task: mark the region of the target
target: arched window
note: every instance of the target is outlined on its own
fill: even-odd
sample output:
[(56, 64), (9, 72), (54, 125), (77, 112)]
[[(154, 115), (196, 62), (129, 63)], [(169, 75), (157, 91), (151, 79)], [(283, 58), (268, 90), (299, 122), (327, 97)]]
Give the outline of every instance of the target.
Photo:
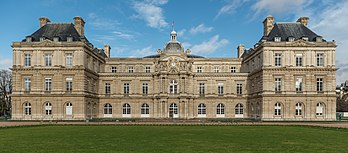
[(217, 114), (222, 115), (220, 114), (225, 114), (224, 109), (225, 105), (224, 107), (224, 104), (220, 103), (217, 105)]
[(48, 102), (45, 104), (45, 114), (48, 115), (52, 115), (52, 104)]
[(301, 116), (302, 114), (302, 103), (296, 103), (295, 108), (295, 115), (297, 116)]
[(198, 114), (206, 114), (206, 105), (202, 103), (198, 105)]
[(320, 102), (318, 104), (317, 102), (316, 109), (316, 115), (320, 116), (323, 115), (324, 109), (324, 104)]
[(70, 102), (69, 101), (66, 105), (66, 115), (72, 115), (72, 103)]
[(172, 94), (177, 94), (178, 92), (177, 93), (178, 88), (178, 84), (176, 80), (172, 80), (169, 85), (169, 92)]
[(274, 115), (279, 115), (277, 116), (281, 115), (281, 104), (279, 103), (275, 103), (275, 107), (274, 108), (275, 112)]
[(123, 114), (131, 114), (131, 106), (127, 103), (126, 102), (123, 106)]
[(28, 103), (28, 102), (24, 104), (24, 114), (27, 115), (31, 115), (31, 103)]
[(172, 112), (174, 114), (178, 114), (178, 106), (174, 103), (172, 103), (171, 105), (170, 103), (169, 112)]
[(108, 103), (104, 105), (104, 116), (107, 115), (111, 115), (112, 113), (112, 105)]
[(235, 113), (236, 115), (240, 115), (244, 113), (243, 109), (243, 105), (240, 103), (238, 103), (235, 107)]
[(141, 109), (141, 113), (142, 115), (147, 114), (149, 114), (149, 105), (145, 103), (143, 105), (142, 103)]

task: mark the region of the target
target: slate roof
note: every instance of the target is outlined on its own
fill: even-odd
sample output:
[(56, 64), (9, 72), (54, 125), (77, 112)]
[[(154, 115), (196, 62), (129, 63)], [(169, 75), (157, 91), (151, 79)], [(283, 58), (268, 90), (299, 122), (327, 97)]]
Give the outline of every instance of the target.
[(321, 37), (312, 31), (307, 27), (300, 23), (293, 23), (277, 22), (279, 23), (275, 23), (273, 28), (269, 34), (269, 35), (262, 38), (261, 40), (274, 41), (274, 38), (277, 37), (281, 37), (281, 41), (287, 41), (290, 36), (295, 38), (296, 39), (300, 39), (303, 37), (308, 37), (308, 41), (315, 41), (316, 37)]
[[(48, 23), (36, 31), (32, 34), (29, 36), (32, 37), (32, 42), (36, 42), (40, 41), (40, 37), (45, 37), (45, 39), (49, 39), (53, 41), (53, 37), (59, 37), (59, 41), (67, 41), (67, 37), (71, 36), (72, 38), (73, 36), (73, 41), (82, 41), (83, 39), (88, 42), (88, 41), (85, 37), (81, 37), (78, 33), (74, 27), (75, 26), (71, 23)], [(22, 41), (25, 42), (25, 40)]]
[[(186, 56), (189, 58), (205, 58), (202, 56), (190, 54)], [(143, 57), (145, 58), (158, 58), (161, 56), (157, 54), (158, 55), (153, 55)]]

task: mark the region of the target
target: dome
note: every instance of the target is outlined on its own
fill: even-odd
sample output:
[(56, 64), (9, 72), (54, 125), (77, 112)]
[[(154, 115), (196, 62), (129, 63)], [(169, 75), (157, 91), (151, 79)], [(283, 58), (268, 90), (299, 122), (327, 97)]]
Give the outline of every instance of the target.
[(171, 33), (171, 35), (176, 35), (177, 34), (176, 31), (173, 30)]
[(179, 52), (184, 50), (184, 49), (180, 42), (176, 41), (171, 41), (167, 43), (164, 49), (165, 52)]

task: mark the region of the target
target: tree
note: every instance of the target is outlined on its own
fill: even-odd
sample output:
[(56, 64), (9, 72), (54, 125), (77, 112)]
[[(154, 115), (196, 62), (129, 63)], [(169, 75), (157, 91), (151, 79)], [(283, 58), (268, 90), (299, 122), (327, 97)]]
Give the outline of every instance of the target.
[(4, 115), (5, 114), (9, 114), (11, 109), (11, 102), (12, 84), (12, 72), (8, 70), (0, 70), (0, 116)]

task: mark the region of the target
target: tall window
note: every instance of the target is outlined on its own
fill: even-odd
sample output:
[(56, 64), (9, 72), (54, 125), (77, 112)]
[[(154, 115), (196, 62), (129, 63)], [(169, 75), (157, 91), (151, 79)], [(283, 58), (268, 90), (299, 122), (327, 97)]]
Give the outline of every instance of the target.
[(126, 102), (123, 106), (123, 114), (131, 114), (131, 106), (127, 103)]
[(275, 91), (277, 92), (281, 91), (281, 78), (275, 78)]
[(46, 115), (52, 115), (52, 104), (48, 102), (45, 104), (45, 111)]
[(316, 115), (321, 115), (319, 116), (323, 115), (323, 112), (324, 108), (323, 103), (317, 103), (316, 108)]
[(150, 73), (150, 69), (151, 71), (150, 67), (145, 67), (145, 71), (146, 73)]
[(232, 67), (230, 68), (231, 72), (232, 73), (236, 73), (236, 67)]
[(301, 92), (302, 90), (302, 78), (296, 78), (296, 92)]
[(235, 107), (235, 113), (236, 115), (240, 115), (244, 113), (243, 106), (241, 103), (238, 103)]
[(202, 103), (198, 105), (198, 114), (206, 114), (206, 105)]
[(170, 103), (169, 112), (172, 112), (174, 114), (178, 114), (178, 106), (174, 103), (172, 103), (171, 105)]
[(275, 53), (275, 66), (281, 66), (281, 53)]
[(214, 68), (214, 72), (217, 73), (219, 73), (219, 66), (215, 66)]
[(51, 91), (52, 85), (52, 79), (50, 78), (45, 78), (45, 91)]
[(297, 116), (301, 116), (302, 114), (302, 103), (296, 103), (295, 108), (295, 115)]
[(323, 78), (317, 78), (317, 91), (319, 92), (323, 91)]
[(112, 105), (108, 103), (104, 105), (104, 115), (107, 114), (108, 115), (112, 114)]
[(143, 95), (147, 95), (148, 93), (148, 83), (143, 83), (142, 86), (142, 91)]
[(72, 66), (73, 64), (73, 57), (72, 53), (66, 53), (66, 66)]
[(203, 68), (200, 66), (198, 67), (197, 68), (197, 73), (202, 73), (203, 72)]
[(317, 66), (324, 66), (324, 54), (323, 53), (319, 53), (315, 56), (318, 56), (316, 57), (317, 61)]
[(224, 94), (223, 87), (223, 83), (218, 83), (218, 95), (223, 95)]
[(237, 95), (242, 95), (242, 84), (238, 83), (240, 84), (237, 84)]
[(129, 95), (129, 92), (130, 88), (129, 83), (124, 83), (124, 95)]
[(31, 66), (31, 55), (27, 53), (25, 55), (24, 62), (24, 66)]
[(69, 101), (66, 105), (66, 115), (72, 115), (72, 103), (70, 102)]
[(275, 112), (274, 115), (279, 115), (277, 116), (281, 115), (281, 104), (280, 103), (276, 103), (274, 108)]
[(45, 59), (45, 66), (52, 66), (52, 54), (46, 54), (44, 55)]
[(205, 93), (205, 83), (199, 83), (199, 93), (202, 97)]
[(220, 103), (217, 105), (217, 114), (220, 115), (225, 114), (224, 111), (224, 104)]
[(298, 67), (302, 67), (303, 66), (302, 61), (302, 54), (296, 54), (296, 60), (295, 58), (296, 62), (296, 66)]
[(109, 83), (105, 83), (105, 94), (110, 94), (111, 92), (111, 84)]
[(141, 114), (149, 114), (149, 105), (145, 103), (143, 105), (142, 103), (141, 110)]
[(177, 93), (178, 86), (178, 82), (177, 84), (176, 80), (173, 80), (171, 81), (169, 87), (170, 85), (170, 89), (169, 90), (171, 94), (177, 94), (178, 92)]
[(31, 103), (28, 103), (28, 102), (24, 104), (24, 114), (27, 115), (31, 115)]
[(25, 85), (25, 91), (30, 91), (31, 89), (31, 78), (26, 78), (24, 79)]
[(128, 70), (129, 73), (133, 73), (134, 71), (134, 67), (133, 66), (129, 66), (128, 69)]
[(112, 66), (111, 69), (112, 73), (117, 73), (117, 67), (116, 66)]
[(66, 78), (66, 91), (72, 91), (72, 85), (73, 79), (71, 78)]

